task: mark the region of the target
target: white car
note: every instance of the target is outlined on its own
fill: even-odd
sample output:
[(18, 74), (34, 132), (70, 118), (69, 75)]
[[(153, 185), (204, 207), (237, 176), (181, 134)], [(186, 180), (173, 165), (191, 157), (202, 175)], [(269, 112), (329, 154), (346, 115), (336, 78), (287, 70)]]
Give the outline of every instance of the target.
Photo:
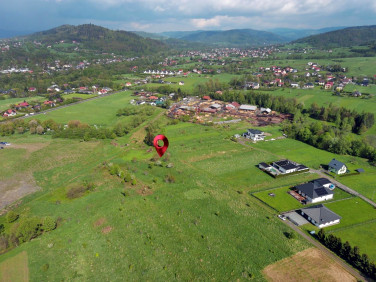
[(277, 216), (284, 221), (286, 220), (286, 216), (280, 214), (280, 215)]

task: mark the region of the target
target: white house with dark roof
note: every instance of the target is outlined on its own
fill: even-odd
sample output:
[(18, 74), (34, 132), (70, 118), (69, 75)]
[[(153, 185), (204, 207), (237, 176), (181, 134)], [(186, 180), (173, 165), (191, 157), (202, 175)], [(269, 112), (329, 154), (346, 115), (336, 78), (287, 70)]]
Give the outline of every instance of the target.
[(306, 208), (300, 210), (300, 214), (313, 224), (318, 227), (321, 228), (337, 224), (339, 224), (342, 217), (338, 215), (326, 207), (322, 204), (319, 205)]
[(343, 163), (339, 161), (334, 158), (333, 158), (329, 164), (328, 167), (328, 171), (333, 172), (337, 174), (343, 174), (347, 172), (347, 166)]
[(243, 132), (243, 137), (250, 139), (254, 141), (261, 141), (265, 139), (264, 131), (263, 133), (262, 131), (255, 129), (248, 129), (248, 131), (244, 133)]
[(324, 178), (320, 178), (300, 185), (295, 186), (296, 189), (299, 194), (306, 198), (306, 202), (313, 203), (319, 202), (332, 199), (334, 194), (332, 190), (333, 190), (334, 186), (328, 179)]
[(294, 163), (289, 160), (282, 160), (278, 161), (272, 163), (274, 164), (271, 164), (281, 172), (286, 174), (294, 172), (298, 170), (298, 165)]

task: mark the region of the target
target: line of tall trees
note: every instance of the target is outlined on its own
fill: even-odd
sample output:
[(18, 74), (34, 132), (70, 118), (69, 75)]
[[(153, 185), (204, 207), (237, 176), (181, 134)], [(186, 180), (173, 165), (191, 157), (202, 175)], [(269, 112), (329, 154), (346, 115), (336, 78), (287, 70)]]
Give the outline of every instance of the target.
[(282, 126), (284, 133), (290, 138), (298, 140), (323, 150), (338, 154), (346, 154), (369, 159), (372, 162), (376, 161), (376, 149), (364, 141), (349, 134), (350, 131), (346, 131), (343, 129), (317, 121), (315, 122), (310, 122), (306, 120), (295, 121), (299, 114), (294, 116), (294, 122), (290, 123), (284, 123)]
[(321, 243), (334, 252), (339, 256), (345, 260), (350, 264), (371, 278), (376, 279), (376, 266), (374, 262), (371, 262), (367, 254), (360, 254), (359, 247), (356, 246), (352, 247), (348, 241), (342, 244), (341, 238), (337, 237), (332, 234), (326, 235), (324, 229), (320, 229), (317, 235), (318, 238)]
[(333, 122), (339, 127), (343, 129), (351, 128), (351, 131), (359, 134), (363, 133), (373, 126), (375, 121), (374, 114), (368, 112), (364, 112), (360, 114), (354, 110), (352, 110), (342, 107), (337, 107), (331, 103), (328, 107), (320, 107), (314, 102), (308, 110), (309, 113), (312, 118), (324, 121)]

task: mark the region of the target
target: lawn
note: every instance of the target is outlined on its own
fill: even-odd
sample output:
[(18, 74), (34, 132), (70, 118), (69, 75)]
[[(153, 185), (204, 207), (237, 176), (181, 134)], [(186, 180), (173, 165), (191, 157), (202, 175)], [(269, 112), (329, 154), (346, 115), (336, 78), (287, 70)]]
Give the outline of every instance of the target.
[(366, 253), (370, 258), (370, 260), (376, 262), (376, 240), (372, 240), (376, 233), (376, 222), (371, 222), (373, 223), (368, 223), (363, 225), (352, 227), (347, 228), (342, 230), (334, 231), (333, 234), (341, 238), (342, 242), (348, 241), (353, 246), (358, 246), (361, 253)]
[(342, 217), (340, 224), (335, 225), (324, 228), (327, 230), (334, 230), (339, 229), (357, 224), (362, 223), (373, 220), (376, 220), (376, 209), (372, 206), (366, 202), (355, 196), (354, 198), (342, 200), (343, 201), (334, 202), (326, 204), (328, 208)]
[[(307, 207), (302, 205), (299, 201), (294, 198), (288, 192), (292, 186), (287, 187), (277, 188), (259, 192), (252, 194), (257, 198), (280, 212), (284, 212), (292, 210)], [(331, 202), (348, 198), (353, 197), (346, 192), (342, 190), (337, 188), (334, 192), (333, 200), (312, 204), (309, 205), (314, 205), (322, 203), (326, 204)], [(312, 174), (312, 178), (315, 179), (317, 178), (317, 175)], [(272, 193), (276, 196), (270, 196), (269, 193)]]

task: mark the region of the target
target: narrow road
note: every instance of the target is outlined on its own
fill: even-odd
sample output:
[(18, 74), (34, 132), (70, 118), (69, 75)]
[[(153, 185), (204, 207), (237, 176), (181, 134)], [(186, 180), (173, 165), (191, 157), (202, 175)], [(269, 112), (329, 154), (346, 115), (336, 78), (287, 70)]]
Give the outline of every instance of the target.
[(320, 243), (305, 233), (299, 228), (291, 222), (287, 220), (282, 222), (284, 222), (284, 223), (294, 230), (311, 243), (326, 254), (327, 256), (331, 258), (338, 263), (347, 271), (351, 274), (357, 279), (361, 281), (373, 281), (373, 280), (369, 278), (364, 276), (355, 269), (350, 266), (337, 256), (330, 251)]
[(126, 91), (124, 90), (119, 90), (121, 91), (110, 92), (112, 93), (102, 94), (97, 96), (82, 100), (72, 103), (56, 107), (42, 111), (38, 112), (36, 112), (32, 115), (27, 116), (23, 116), (5, 120), (1, 121), (0, 122), (1, 123), (3, 123), (9, 121), (13, 121), (13, 120), (29, 118), (34, 117), (38, 115), (44, 114), (48, 112), (50, 112), (64, 108), (78, 104), (97, 99), (105, 97), (122, 92)]
[(370, 204), (374, 207), (376, 208), (376, 203), (356, 191), (341, 183), (336, 180), (323, 172), (324, 171), (318, 170), (310, 169), (310, 173), (311, 172), (319, 174), (322, 177), (327, 178), (334, 184), (341, 189), (349, 193), (362, 199)]

